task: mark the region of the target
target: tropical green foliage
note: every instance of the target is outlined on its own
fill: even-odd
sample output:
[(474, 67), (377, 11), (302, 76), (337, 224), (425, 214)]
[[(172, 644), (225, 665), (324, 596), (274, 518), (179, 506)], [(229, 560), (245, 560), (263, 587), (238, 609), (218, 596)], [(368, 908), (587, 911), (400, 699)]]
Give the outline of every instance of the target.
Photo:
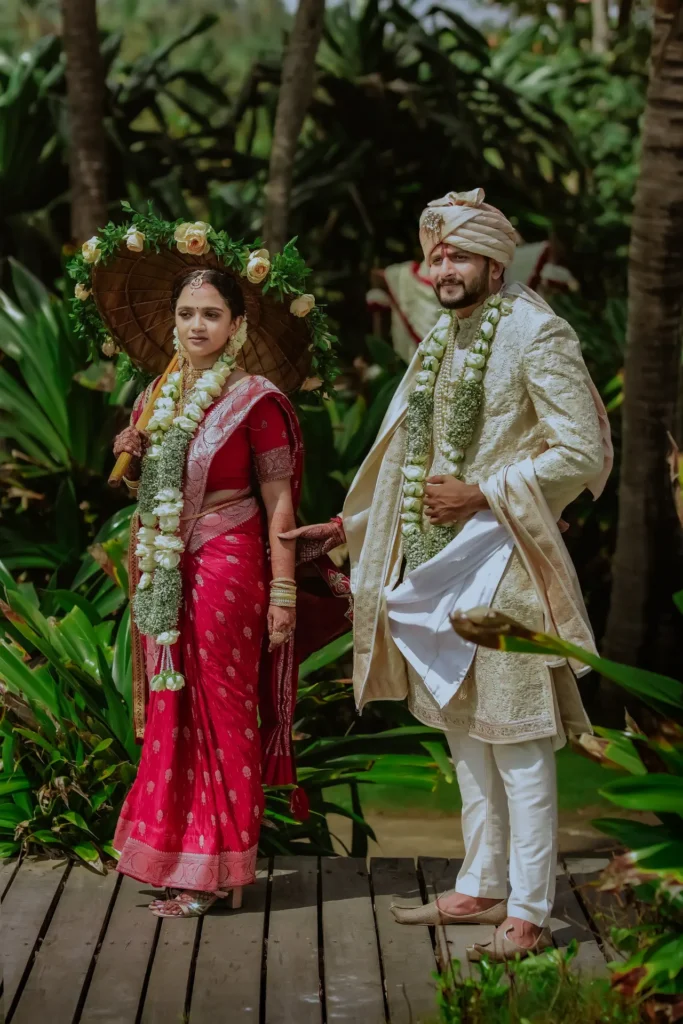
[(577, 1021), (587, 1024), (638, 1024), (643, 1018), (637, 1001), (626, 1001), (621, 994), (613, 992), (607, 979), (589, 979), (571, 968), (579, 945), (575, 941), (565, 950), (554, 949), (542, 955), (506, 965), (498, 965), (485, 962), (474, 965), (475, 973), (468, 977), (462, 977), (457, 959), (438, 979), (438, 999), (441, 1024), (573, 1024)]
[[(107, 76), (105, 124), (107, 130), (110, 195), (116, 200), (128, 197), (139, 202), (153, 201), (162, 214), (193, 219), (185, 196), (205, 194), (209, 180), (222, 180), (226, 162), (232, 166), (235, 158), (230, 134), (224, 124), (229, 102), (221, 87), (196, 68), (177, 65), (176, 51), (191, 40), (206, 36), (216, 23), (215, 15), (197, 18), (175, 36), (130, 62), (122, 53), (122, 34), (111, 34), (103, 40), (102, 54)], [(16, 57), (0, 51), (0, 221), (4, 226), (0, 259), (9, 252), (46, 276), (50, 272), (56, 277), (60, 245), (68, 240), (68, 171), (65, 100), (64, 60), (59, 38), (47, 35), (29, 51)], [(245, 159), (238, 164), (244, 174), (251, 173), (251, 163)]]
[(77, 569), (83, 548), (96, 532), (98, 523), (112, 514), (119, 501), (105, 486), (104, 474), (114, 428), (116, 408), (130, 390), (116, 382), (111, 362), (99, 362), (85, 370), (89, 349), (72, 327), (66, 306), (21, 265), (11, 260), (11, 276), (15, 299), (0, 291), (0, 352), (5, 356), (0, 367), (0, 436), (5, 442), (0, 452), (0, 479), (3, 517), (0, 526), (0, 556), (10, 570), (60, 570), (64, 582)]

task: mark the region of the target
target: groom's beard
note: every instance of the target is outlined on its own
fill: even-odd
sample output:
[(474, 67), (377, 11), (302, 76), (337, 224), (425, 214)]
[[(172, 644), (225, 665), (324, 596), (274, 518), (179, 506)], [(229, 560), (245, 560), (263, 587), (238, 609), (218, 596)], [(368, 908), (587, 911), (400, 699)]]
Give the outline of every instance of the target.
[(489, 269), (487, 261), (479, 276), (467, 286), (455, 276), (443, 280), (435, 289), (437, 297), (442, 307), (446, 309), (462, 309), (477, 306), (489, 296)]

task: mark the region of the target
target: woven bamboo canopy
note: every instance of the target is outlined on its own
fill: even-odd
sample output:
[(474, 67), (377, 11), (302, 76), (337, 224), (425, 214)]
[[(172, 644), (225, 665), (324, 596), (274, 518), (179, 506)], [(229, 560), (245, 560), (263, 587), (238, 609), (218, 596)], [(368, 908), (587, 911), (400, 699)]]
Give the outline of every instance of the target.
[(295, 392), (309, 375), (311, 364), (311, 337), (306, 320), (289, 313), (289, 299), (281, 303), (274, 291), (264, 294), (261, 285), (254, 285), (222, 262), (213, 252), (200, 256), (181, 253), (177, 248), (147, 249), (139, 253), (130, 250), (123, 242), (114, 257), (105, 264), (94, 266), (92, 277), (92, 291), (99, 313), (118, 343), (138, 366), (151, 373), (163, 373), (174, 354), (173, 333), (175, 322), (171, 299), (175, 282), (193, 268), (217, 268), (231, 274), (238, 282), (244, 296), (249, 337), (238, 360), (247, 372), (264, 376), (286, 393)]

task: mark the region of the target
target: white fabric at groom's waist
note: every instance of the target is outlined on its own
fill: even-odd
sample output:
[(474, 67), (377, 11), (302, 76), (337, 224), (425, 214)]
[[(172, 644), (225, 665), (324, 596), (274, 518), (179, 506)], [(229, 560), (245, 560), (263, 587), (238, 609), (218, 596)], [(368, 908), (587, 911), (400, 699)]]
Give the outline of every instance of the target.
[(465, 677), (475, 654), (476, 646), (458, 637), (450, 625), (449, 614), (457, 609), (465, 610), (491, 602), (515, 545), (507, 530), (497, 522), (491, 511), (479, 512), (468, 521), (458, 535), (437, 555), (410, 573), (399, 587), (386, 593), (387, 606), (391, 635), (402, 654), (421, 677), (441, 708), (452, 699)]

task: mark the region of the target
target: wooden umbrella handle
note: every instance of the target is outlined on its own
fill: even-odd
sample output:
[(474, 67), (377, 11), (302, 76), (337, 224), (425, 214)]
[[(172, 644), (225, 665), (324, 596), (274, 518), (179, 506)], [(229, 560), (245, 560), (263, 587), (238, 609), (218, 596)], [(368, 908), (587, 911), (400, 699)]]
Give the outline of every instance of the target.
[[(178, 357), (176, 353), (166, 370), (159, 380), (135, 425), (138, 430), (142, 431), (147, 427), (152, 415), (154, 404), (160, 393), (169, 375), (178, 369)], [(133, 458), (129, 453), (125, 452), (119, 456), (107, 482), (113, 487), (118, 487), (122, 479), (125, 475)]]

